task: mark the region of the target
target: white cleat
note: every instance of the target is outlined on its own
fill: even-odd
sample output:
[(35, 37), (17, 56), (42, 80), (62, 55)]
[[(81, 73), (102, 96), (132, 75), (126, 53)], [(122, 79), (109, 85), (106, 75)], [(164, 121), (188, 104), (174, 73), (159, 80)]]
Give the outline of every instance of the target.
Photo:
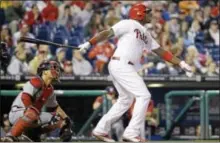
[(123, 135), (122, 140), (125, 142), (148, 142), (146, 140), (141, 138), (142, 137), (132, 137), (134, 138), (128, 137), (124, 137)]
[(116, 141), (111, 138), (111, 136), (110, 138), (108, 134), (104, 134), (92, 132), (92, 135), (95, 137), (99, 140), (106, 142), (114, 142)]

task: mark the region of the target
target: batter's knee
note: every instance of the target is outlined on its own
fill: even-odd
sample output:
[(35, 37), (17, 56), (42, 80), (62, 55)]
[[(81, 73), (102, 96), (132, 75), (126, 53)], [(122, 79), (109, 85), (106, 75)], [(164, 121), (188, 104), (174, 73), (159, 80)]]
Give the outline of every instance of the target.
[(130, 107), (132, 104), (134, 100), (134, 97), (130, 96), (129, 96), (125, 98), (120, 98), (116, 101), (119, 102), (120, 105), (124, 105), (126, 107)]
[(136, 99), (139, 98), (140, 99), (141, 98), (143, 100), (150, 100), (151, 98), (151, 94), (142, 94), (144, 95), (137, 96)]

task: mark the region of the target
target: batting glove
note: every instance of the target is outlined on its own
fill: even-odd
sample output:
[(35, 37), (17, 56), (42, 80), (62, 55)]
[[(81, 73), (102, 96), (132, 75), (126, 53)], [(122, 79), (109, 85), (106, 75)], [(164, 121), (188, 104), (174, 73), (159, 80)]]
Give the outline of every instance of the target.
[(84, 52), (85, 54), (90, 47), (92, 45), (88, 42), (85, 43), (78, 46), (80, 48), (79, 51), (84, 54)]
[(181, 68), (182, 69), (187, 72), (192, 72), (192, 68), (184, 61), (181, 61), (179, 65)]
[(188, 77), (192, 77), (193, 76), (192, 69), (185, 61), (181, 61), (179, 65), (186, 73), (186, 74)]

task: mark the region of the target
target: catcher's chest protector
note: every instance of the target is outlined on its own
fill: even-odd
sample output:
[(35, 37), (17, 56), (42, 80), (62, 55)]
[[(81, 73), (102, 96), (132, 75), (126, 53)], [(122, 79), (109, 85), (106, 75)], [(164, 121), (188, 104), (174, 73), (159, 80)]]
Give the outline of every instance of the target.
[(34, 97), (34, 101), (33, 103), (37, 109), (41, 110), (41, 109), (47, 101), (50, 96), (52, 96), (53, 92), (53, 87), (51, 86), (47, 87), (41, 87), (43, 88), (39, 89), (38, 94), (36, 91), (36, 95)]

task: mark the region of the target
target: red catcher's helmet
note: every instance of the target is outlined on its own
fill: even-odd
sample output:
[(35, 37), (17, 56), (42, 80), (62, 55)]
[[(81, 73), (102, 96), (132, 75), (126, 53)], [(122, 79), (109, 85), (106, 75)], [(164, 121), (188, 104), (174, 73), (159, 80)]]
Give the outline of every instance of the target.
[(136, 4), (132, 6), (129, 12), (129, 18), (132, 19), (136, 20), (141, 21), (143, 20), (146, 14), (147, 13), (151, 11), (151, 9), (148, 9), (144, 4), (138, 3), (140, 4)]
[(59, 80), (59, 79), (62, 69), (60, 65), (57, 61), (53, 60), (45, 60), (47, 61), (43, 61), (39, 66), (37, 70), (38, 75), (39, 75), (41, 76), (43, 72), (43, 71), (47, 70), (51, 70), (52, 75), (54, 79)]

